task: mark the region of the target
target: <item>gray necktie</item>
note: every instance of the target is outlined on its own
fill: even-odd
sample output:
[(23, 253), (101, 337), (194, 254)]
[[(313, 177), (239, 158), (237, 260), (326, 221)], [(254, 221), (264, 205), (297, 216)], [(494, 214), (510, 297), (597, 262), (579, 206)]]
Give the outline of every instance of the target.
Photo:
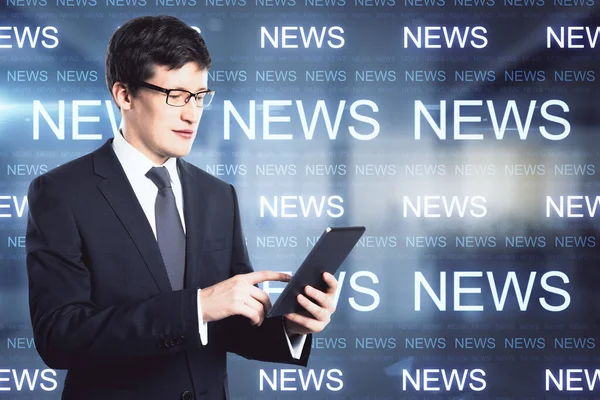
[(158, 191), (155, 203), (155, 212), (157, 239), (159, 247), (171, 284), (172, 290), (179, 290), (183, 288), (185, 265), (185, 253), (186, 247), (185, 240), (185, 236), (176, 204), (174, 194), (170, 182), (170, 176), (168, 170), (164, 167), (152, 167), (145, 175), (157, 186)]

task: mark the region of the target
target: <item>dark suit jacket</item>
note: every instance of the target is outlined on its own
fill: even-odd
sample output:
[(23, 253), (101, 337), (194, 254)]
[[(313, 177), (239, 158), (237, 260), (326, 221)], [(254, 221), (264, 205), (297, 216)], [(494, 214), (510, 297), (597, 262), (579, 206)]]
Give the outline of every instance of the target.
[(239, 316), (208, 324), (208, 346), (201, 346), (198, 330), (197, 307), (197, 288), (204, 288), (238, 274), (252, 271), (244, 241), (235, 191), (232, 187), (181, 159), (177, 163), (182, 183), (186, 229), (186, 269), (184, 290), (172, 291), (153, 231), (113, 150), (111, 138), (98, 150), (37, 177), (31, 184), (28, 192), (29, 210), (26, 243), (30, 309), (36, 347), (44, 362), (51, 368), (68, 370), (63, 393), (63, 399), (218, 399), (227, 397), (227, 350), (252, 359), (306, 365), (312, 341), (308, 337), (300, 361), (291, 358), (280, 318), (266, 320), (260, 328), (252, 326), (247, 318)]

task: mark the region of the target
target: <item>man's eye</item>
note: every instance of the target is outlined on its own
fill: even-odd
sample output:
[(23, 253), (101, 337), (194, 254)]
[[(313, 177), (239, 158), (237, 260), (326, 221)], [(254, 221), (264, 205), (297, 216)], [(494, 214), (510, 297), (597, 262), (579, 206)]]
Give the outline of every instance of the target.
[(171, 94), (170, 93), (169, 98), (174, 99), (178, 99), (183, 95), (179, 94)]

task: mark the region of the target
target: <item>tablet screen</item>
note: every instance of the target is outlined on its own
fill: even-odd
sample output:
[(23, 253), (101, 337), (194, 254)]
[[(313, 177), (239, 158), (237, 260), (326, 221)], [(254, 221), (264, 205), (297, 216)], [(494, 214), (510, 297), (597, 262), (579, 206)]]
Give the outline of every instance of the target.
[(298, 312), (305, 309), (296, 301), (297, 294), (303, 293), (305, 287), (309, 285), (323, 291), (328, 287), (322, 278), (324, 272), (334, 274), (356, 244), (365, 231), (365, 227), (359, 226), (352, 227), (331, 227), (326, 229), (290, 281), (266, 316), (271, 317)]

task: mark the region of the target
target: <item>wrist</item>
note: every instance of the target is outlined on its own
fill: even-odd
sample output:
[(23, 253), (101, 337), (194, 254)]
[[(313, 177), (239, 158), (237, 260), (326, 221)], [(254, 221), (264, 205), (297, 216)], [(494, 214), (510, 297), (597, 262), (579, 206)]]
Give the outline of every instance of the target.
[(283, 317), (283, 321), (284, 327), (287, 333), (289, 338), (291, 339), (295, 336), (302, 334), (302, 332), (300, 332), (296, 329), (295, 328), (293, 323), (287, 319), (288, 318)]
[(202, 319), (204, 323), (210, 322), (209, 316), (207, 313), (207, 309), (205, 300), (206, 300), (208, 293), (207, 294), (208, 288), (201, 290), (199, 287), (198, 292), (198, 306), (200, 309), (200, 314), (202, 315)]

